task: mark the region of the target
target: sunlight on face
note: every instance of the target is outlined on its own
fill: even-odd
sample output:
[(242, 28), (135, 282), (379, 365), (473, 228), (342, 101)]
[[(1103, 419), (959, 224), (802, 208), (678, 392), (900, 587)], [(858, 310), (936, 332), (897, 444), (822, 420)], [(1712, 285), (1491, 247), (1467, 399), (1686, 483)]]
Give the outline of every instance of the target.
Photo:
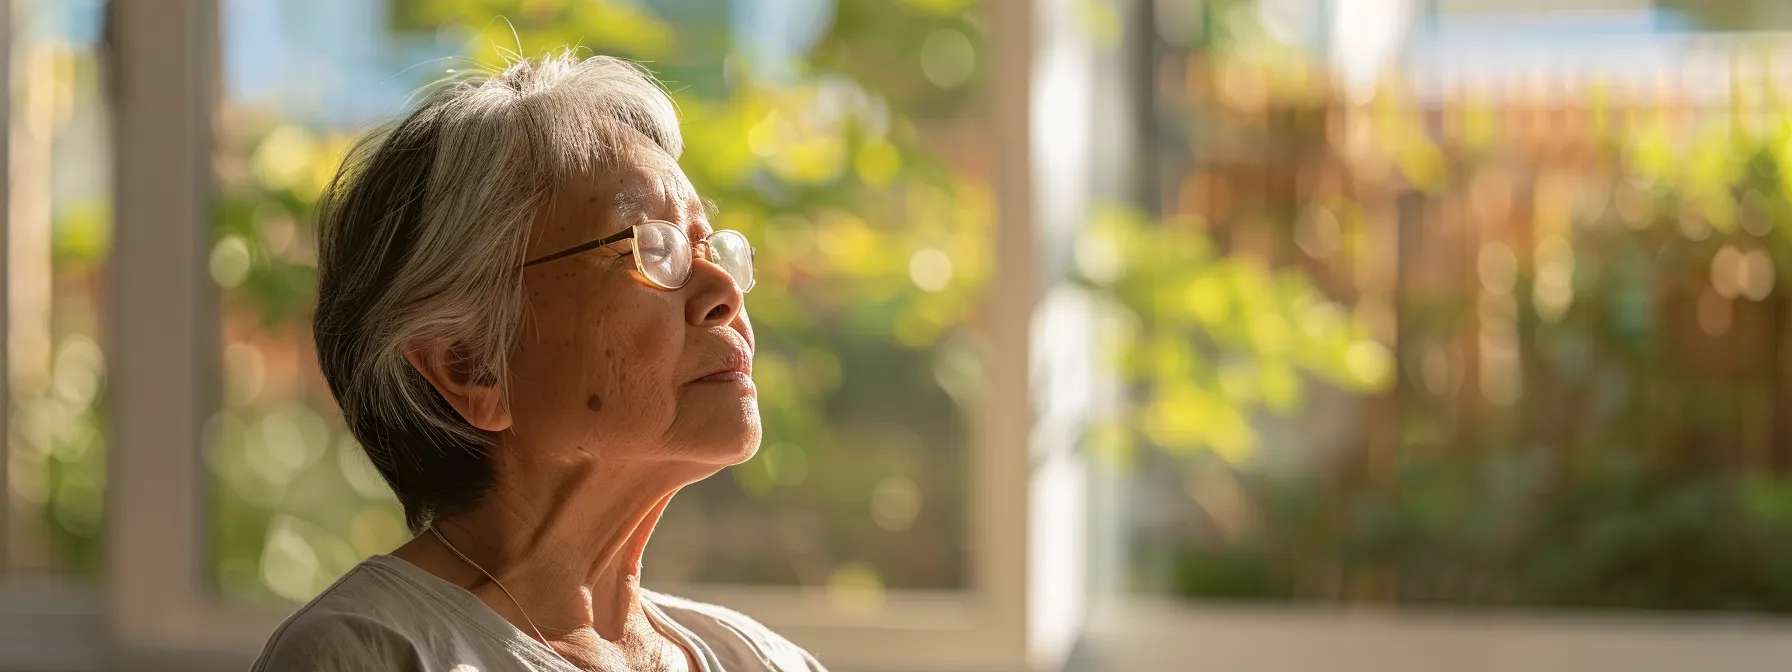
[[(757, 393), (750, 376), (754, 340), (740, 290), (723, 270), (706, 260), (695, 260), (689, 282), (674, 291), (654, 287), (637, 272), (627, 241), (530, 267), (526, 272), (527, 329), (512, 356), (511, 402), (515, 435), (526, 444), (590, 452), (606, 459), (667, 459), (722, 467), (746, 460), (757, 449), (760, 434)], [(673, 158), (654, 149), (637, 149), (615, 171), (566, 180), (537, 222), (529, 252), (532, 259), (619, 232), (651, 219), (677, 223), (696, 241), (712, 231), (703, 204)]]

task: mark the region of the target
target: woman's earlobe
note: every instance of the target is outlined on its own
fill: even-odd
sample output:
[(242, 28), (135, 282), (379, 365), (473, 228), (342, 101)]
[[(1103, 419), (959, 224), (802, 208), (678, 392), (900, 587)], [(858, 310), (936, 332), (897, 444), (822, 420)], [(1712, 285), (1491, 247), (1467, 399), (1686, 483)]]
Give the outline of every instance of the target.
[(477, 428), (491, 432), (499, 432), (511, 428), (512, 418), (499, 387), (493, 384), (478, 386), (470, 404), (470, 408), (462, 413), (463, 418)]

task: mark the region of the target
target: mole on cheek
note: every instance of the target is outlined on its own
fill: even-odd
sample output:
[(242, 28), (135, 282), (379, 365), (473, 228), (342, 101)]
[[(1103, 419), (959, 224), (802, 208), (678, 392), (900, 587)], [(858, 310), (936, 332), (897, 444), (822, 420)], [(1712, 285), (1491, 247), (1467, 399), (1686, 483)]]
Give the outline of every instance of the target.
[(601, 410), (602, 406), (602, 402), (600, 398), (595, 395), (588, 396), (587, 405), (588, 409), (593, 412), (597, 412)]

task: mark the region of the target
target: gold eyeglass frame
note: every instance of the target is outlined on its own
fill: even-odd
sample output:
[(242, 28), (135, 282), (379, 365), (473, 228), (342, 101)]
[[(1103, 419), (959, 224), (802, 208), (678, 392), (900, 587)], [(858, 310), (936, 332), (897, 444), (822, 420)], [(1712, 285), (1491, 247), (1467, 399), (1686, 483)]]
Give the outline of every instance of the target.
[[(636, 271), (656, 288), (668, 291), (679, 289), (688, 283), (695, 270), (695, 264), (688, 267), (685, 277), (676, 285), (666, 285), (648, 273), (638, 248), (639, 229), (645, 226), (663, 225), (673, 229), (695, 253), (699, 243), (703, 244), (706, 251), (703, 258), (727, 272), (727, 268), (721, 265), (714, 246), (708, 241), (718, 235), (727, 234), (739, 237), (749, 251), (749, 272), (756, 263), (756, 250), (745, 235), (735, 230), (715, 230), (693, 242), (677, 224), (661, 220), (649, 220), (609, 236), (577, 245), (524, 263), (522, 268), (538, 265), (618, 243), (627, 240), (629, 244), (629, 253), (633, 257)], [(739, 287), (742, 294), (747, 293), (757, 284), (756, 273), (749, 277), (748, 285)], [(739, 286), (740, 280), (728, 272), (729, 277)]]

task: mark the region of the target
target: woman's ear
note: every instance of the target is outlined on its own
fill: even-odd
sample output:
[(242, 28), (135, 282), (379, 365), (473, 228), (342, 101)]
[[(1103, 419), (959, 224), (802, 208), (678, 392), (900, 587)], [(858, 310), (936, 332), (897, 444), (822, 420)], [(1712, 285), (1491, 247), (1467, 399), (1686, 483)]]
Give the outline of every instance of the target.
[(469, 424), (484, 431), (497, 432), (508, 429), (512, 421), (511, 415), (503, 400), (498, 382), (489, 371), (468, 366), (473, 359), (462, 350), (454, 347), (428, 347), (415, 345), (406, 349), (405, 358)]

